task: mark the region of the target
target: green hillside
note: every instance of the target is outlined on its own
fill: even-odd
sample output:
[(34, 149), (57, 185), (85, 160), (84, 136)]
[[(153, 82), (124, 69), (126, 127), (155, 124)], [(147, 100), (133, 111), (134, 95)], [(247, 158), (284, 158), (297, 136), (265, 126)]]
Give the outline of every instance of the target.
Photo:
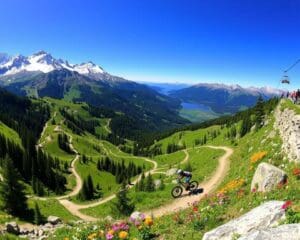
[[(180, 238), (193, 239), (202, 237), (205, 232), (243, 214), (268, 199), (273, 199), (293, 202), (293, 212), (299, 211), (300, 205), (298, 194), (300, 191), (297, 177), (293, 172), (300, 166), (287, 160), (281, 149), (281, 139), (273, 126), (275, 120), (273, 113), (278, 101), (272, 100), (233, 116), (228, 116), (202, 124), (200, 129), (194, 125), (156, 141), (142, 151), (146, 156), (135, 156), (122, 150), (134, 149), (136, 143), (127, 140), (116, 143), (107, 137), (113, 132), (110, 126), (110, 119), (93, 116), (85, 103), (74, 103), (63, 100), (46, 98), (36, 101), (49, 107), (49, 116), (38, 140), (38, 149), (58, 162), (58, 166), (53, 165), (53, 169), (65, 178), (64, 191), (53, 190), (45, 184), (40, 185), (43, 189), (42, 193), (37, 193), (30, 180), (23, 179), (29, 209), (33, 209), (36, 202), (45, 217), (52, 215), (59, 216), (65, 223), (78, 219), (100, 221), (97, 225), (100, 230), (105, 228), (100, 220), (108, 216), (118, 219), (126, 219), (115, 207), (119, 199), (114, 196), (119, 192), (123, 181), (128, 184), (126, 190), (130, 202), (134, 204), (136, 210), (159, 217), (154, 219), (154, 225), (146, 230), (172, 240)], [(267, 162), (285, 170), (289, 179), (287, 183), (268, 193), (259, 193), (252, 190), (250, 186), (256, 168), (260, 162)], [(211, 187), (209, 182), (214, 181), (210, 194), (173, 199), (170, 192), (175, 185), (176, 175), (171, 174), (179, 168), (192, 171), (194, 180), (200, 181), (200, 187)], [(0, 124), (1, 133), (9, 139), (23, 147), (23, 142), (16, 131), (4, 124)], [(2, 219), (2, 224), (13, 219), (21, 223), (33, 220), (7, 214), (3, 208), (0, 212)], [(51, 239), (70, 237), (77, 234), (73, 228), (61, 228)], [(90, 178), (93, 183), (93, 198), (83, 198), (84, 182)], [(185, 209), (175, 213), (176, 205), (201, 198), (200, 202), (182, 205)], [(228, 154), (229, 149), (233, 151), (223, 169), (219, 169), (221, 159)], [(298, 108), (287, 101), (281, 101), (280, 109), (290, 108), (298, 111)], [(130, 236), (140, 237), (141, 231), (131, 225)], [(96, 231), (86, 227), (79, 227), (86, 237)], [(224, 170), (223, 175), (216, 178), (217, 173)], [(156, 189), (155, 185), (156, 181), (160, 183)], [(145, 179), (141, 180), (143, 174)]]

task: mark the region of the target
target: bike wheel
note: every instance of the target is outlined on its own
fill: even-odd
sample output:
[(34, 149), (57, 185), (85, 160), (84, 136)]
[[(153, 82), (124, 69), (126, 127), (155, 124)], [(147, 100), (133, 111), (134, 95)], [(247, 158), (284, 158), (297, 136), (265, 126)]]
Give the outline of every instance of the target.
[(172, 189), (171, 194), (173, 197), (173, 198), (177, 198), (181, 196), (183, 191), (182, 187), (178, 186), (176, 186)]
[(197, 181), (191, 181), (190, 184), (190, 189), (191, 191), (197, 189), (199, 184)]

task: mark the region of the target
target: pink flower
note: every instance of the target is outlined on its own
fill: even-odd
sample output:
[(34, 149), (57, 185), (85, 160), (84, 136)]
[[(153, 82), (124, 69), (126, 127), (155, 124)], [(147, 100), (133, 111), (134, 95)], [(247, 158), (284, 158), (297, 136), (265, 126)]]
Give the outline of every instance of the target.
[(109, 233), (106, 234), (106, 239), (109, 240), (113, 239), (114, 235), (113, 237), (113, 234)]
[(281, 209), (287, 210), (285, 209), (287, 209), (292, 205), (292, 201), (289, 200), (287, 201), (282, 205)]

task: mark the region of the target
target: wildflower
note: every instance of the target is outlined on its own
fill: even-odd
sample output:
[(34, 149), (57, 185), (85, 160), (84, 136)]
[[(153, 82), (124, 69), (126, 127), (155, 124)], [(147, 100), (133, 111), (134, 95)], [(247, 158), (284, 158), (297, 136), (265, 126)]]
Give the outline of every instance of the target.
[(127, 239), (128, 235), (129, 234), (125, 231), (121, 231), (120, 233), (119, 231), (119, 238), (122, 239)]
[(258, 191), (257, 190), (255, 187), (250, 191), (254, 193)]
[(99, 238), (104, 237), (104, 231), (102, 230), (101, 229), (98, 233), (98, 237), (101, 237)]
[(150, 217), (146, 217), (144, 221), (147, 226), (152, 226), (153, 224), (153, 219)]
[(296, 176), (299, 180), (300, 178), (300, 168), (296, 168), (292, 170), (294, 171), (292, 172), (294, 176)]
[(64, 240), (69, 240), (69, 237), (65, 237)]
[(250, 159), (250, 162), (253, 164), (257, 162), (266, 156), (267, 152), (265, 151), (261, 151), (263, 152), (258, 152), (252, 155)]
[(88, 240), (92, 240), (96, 238), (97, 236), (97, 234), (95, 233), (93, 233), (88, 236)]
[(281, 209), (285, 210), (289, 208), (292, 204), (292, 201), (289, 200), (287, 201), (282, 205)]
[(114, 237), (114, 235), (109, 232), (106, 234), (106, 239), (109, 240), (113, 239)]

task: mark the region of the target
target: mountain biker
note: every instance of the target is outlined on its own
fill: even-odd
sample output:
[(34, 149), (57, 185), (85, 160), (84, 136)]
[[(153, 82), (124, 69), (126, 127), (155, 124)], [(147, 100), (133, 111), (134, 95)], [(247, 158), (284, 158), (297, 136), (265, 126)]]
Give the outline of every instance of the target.
[(184, 182), (185, 187), (187, 191), (190, 189), (190, 182), (192, 178), (192, 173), (188, 171), (183, 171), (182, 169), (178, 169), (177, 171), (178, 179), (180, 180), (184, 178), (185, 178), (183, 182)]

